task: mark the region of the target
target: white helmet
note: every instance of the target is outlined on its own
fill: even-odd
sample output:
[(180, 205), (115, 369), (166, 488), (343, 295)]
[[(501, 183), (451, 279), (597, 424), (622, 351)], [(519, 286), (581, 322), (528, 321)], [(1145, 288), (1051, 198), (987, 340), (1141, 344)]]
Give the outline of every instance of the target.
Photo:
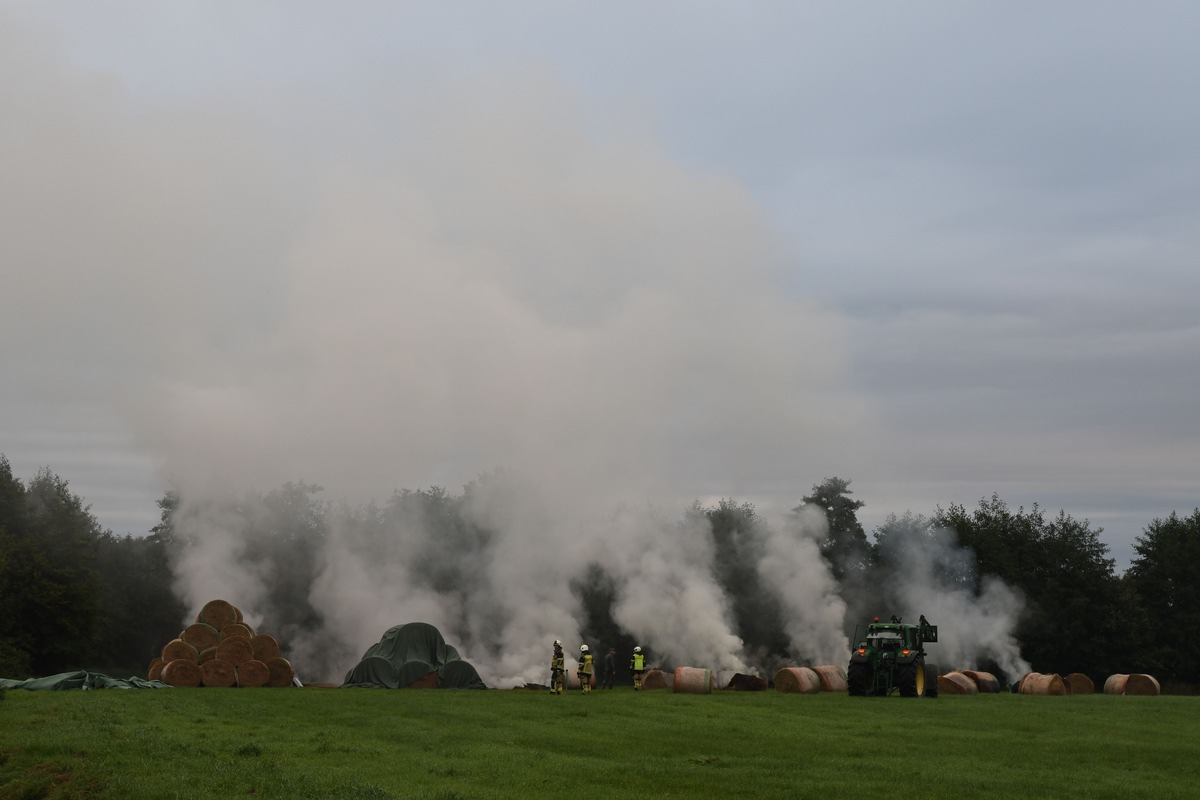
[(635, 646), (634, 650), (633, 651), (634, 653), (638, 653), (642, 652), (642, 648), (639, 646)]
[(585, 653), (589, 650), (588, 645), (584, 644), (580, 646), (580, 651)]
[(561, 647), (561, 641), (556, 639), (554, 642), (554, 646), (559, 647)]

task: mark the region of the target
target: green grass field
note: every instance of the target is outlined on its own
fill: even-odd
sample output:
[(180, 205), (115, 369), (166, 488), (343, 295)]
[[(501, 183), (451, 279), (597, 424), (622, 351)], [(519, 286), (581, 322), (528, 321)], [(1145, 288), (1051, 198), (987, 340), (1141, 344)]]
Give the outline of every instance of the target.
[(545, 692), (311, 689), (196, 689), (48, 692), (9, 691), (0, 704), (0, 799), (61, 798), (165, 799), (170, 798), (415, 798), (549, 798), (575, 800), (581, 795), (657, 798), (836, 798), (896, 792), (921, 798), (1192, 798), (1200, 775), (1200, 697), (1036, 697), (1011, 695), (947, 696), (935, 700), (721, 692), (707, 696), (621, 690), (555, 697)]

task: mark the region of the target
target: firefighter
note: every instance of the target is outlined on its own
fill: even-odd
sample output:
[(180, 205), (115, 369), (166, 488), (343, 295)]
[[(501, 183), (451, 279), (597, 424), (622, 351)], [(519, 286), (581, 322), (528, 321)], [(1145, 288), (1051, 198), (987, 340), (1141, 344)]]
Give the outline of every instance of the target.
[(550, 665), (551, 673), (551, 682), (550, 689), (552, 694), (563, 695), (565, 684), (565, 660), (561, 641), (555, 639), (553, 647), (553, 654)]
[(641, 686), (642, 677), (645, 671), (645, 659), (641, 646), (635, 646), (631, 660), (630, 667), (633, 677), (635, 691), (640, 690)]
[(584, 644), (580, 648), (580, 653), (577, 671), (583, 693), (590, 694), (593, 669), (593, 657), (589, 651), (588, 645)]

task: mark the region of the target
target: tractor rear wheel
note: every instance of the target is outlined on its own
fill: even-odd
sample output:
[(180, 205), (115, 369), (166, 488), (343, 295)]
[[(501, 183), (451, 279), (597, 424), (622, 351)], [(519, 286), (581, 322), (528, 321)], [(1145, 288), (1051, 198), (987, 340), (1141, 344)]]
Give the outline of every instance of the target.
[(897, 665), (895, 683), (901, 697), (918, 697), (923, 686), (923, 664), (916, 660), (907, 664)]
[(851, 663), (848, 668), (847, 673), (847, 680), (848, 692), (850, 696), (865, 696), (868, 692), (871, 686), (871, 674), (870, 665), (863, 663)]

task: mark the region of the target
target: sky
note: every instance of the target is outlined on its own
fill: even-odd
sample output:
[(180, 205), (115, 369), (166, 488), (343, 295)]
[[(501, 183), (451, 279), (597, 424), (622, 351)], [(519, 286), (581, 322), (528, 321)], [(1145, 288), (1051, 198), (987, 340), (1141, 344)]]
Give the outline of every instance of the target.
[(157, 501), (169, 487), (218, 492), (317, 482), (329, 498), (386, 498), (395, 488), (458, 487), (493, 469), (516, 469), (553, 489), (607, 503), (648, 498), (669, 508), (730, 497), (781, 516), (827, 476), (849, 478), (868, 530), (892, 513), (921, 513), (990, 496), (1091, 522), (1122, 570), (1148, 522), (1200, 504), (1200, 324), (1192, 307), (1200, 291), (1200, 105), (1194, 101), (1200, 7), (1190, 2), (614, 2), (598, 4), (551, 2), (0, 2), (0, 450), (21, 478), (46, 465), (65, 479), (114, 533), (144, 534), (158, 519)]

